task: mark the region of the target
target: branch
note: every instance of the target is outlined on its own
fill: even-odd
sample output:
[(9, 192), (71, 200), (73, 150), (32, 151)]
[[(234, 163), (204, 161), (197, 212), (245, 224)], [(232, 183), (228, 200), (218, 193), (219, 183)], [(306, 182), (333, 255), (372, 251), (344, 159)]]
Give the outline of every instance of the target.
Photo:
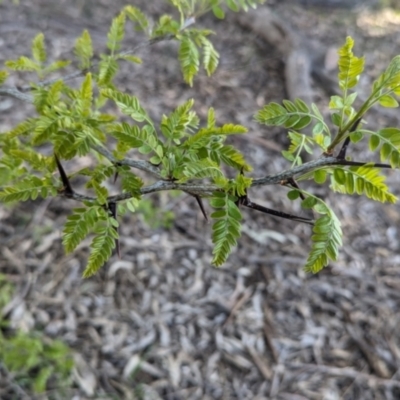
[(18, 89), (13, 87), (0, 87), (0, 96), (6, 96), (15, 98), (19, 100), (21, 100), (27, 103), (33, 103), (33, 96), (24, 93)]
[(270, 175), (262, 178), (254, 179), (252, 183), (252, 187), (254, 186), (267, 185), (279, 184), (288, 180), (289, 180), (297, 175), (301, 175), (309, 172), (315, 169), (320, 168), (326, 166), (341, 165), (354, 166), (367, 166), (379, 168), (393, 168), (388, 164), (376, 163), (360, 162), (344, 160), (340, 160), (336, 157), (329, 156), (331, 157), (321, 157), (315, 160), (308, 162), (296, 167), (275, 175)]

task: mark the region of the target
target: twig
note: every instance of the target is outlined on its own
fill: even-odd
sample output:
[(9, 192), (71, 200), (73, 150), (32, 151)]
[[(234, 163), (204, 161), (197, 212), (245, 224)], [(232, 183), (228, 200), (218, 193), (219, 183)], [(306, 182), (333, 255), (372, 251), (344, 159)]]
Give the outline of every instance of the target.
[(297, 175), (301, 175), (309, 172), (315, 169), (326, 166), (342, 165), (353, 166), (364, 166), (380, 168), (392, 168), (390, 164), (373, 163), (363, 162), (359, 162), (343, 160), (338, 160), (336, 157), (331, 156), (327, 157), (321, 157), (317, 159), (303, 164), (275, 175), (270, 175), (262, 178), (254, 179), (252, 183), (252, 187), (254, 186), (267, 185), (279, 184), (283, 181), (287, 181)]

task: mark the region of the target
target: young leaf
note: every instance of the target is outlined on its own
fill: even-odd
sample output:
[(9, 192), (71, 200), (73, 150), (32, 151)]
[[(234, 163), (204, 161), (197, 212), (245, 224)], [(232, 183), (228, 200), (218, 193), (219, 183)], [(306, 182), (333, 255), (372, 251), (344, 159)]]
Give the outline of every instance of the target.
[(46, 51), (44, 41), (44, 36), (41, 32), (33, 39), (32, 46), (32, 54), (34, 59), (39, 65), (44, 63), (46, 60)]
[(339, 65), (339, 88), (346, 93), (348, 89), (354, 87), (358, 82), (360, 74), (363, 72), (365, 59), (363, 57), (359, 58), (355, 56), (352, 51), (354, 41), (351, 37), (347, 37), (344, 45), (340, 48), (338, 52), (339, 56), (338, 67)]
[(125, 13), (121, 12), (118, 16), (113, 19), (110, 29), (107, 36), (108, 37), (107, 46), (111, 51), (112, 55), (113, 54), (120, 49), (120, 42), (124, 39), (125, 23)]
[(317, 220), (313, 228), (312, 247), (305, 266), (305, 271), (308, 272), (317, 273), (327, 265), (330, 259), (336, 261), (338, 254), (338, 250), (342, 243), (342, 233), (340, 223), (333, 211), (326, 207), (322, 207), (328, 211)]
[(130, 20), (134, 23), (135, 27), (136, 30), (141, 31), (148, 33), (149, 26), (149, 22), (146, 16), (136, 7), (129, 5), (124, 8), (124, 11)]
[(91, 244), (91, 253), (88, 260), (88, 264), (85, 269), (83, 275), (84, 278), (87, 278), (95, 274), (100, 268), (111, 256), (112, 252), (116, 245), (116, 239), (118, 239), (118, 233), (115, 228), (115, 224), (110, 222), (113, 220), (116, 222), (113, 218), (109, 217), (104, 225), (99, 225), (95, 230), (95, 236)]
[(179, 54), (179, 59), (183, 75), (185, 81), (191, 86), (193, 85), (193, 80), (194, 76), (198, 74), (199, 68), (199, 52), (195, 44), (191, 38), (187, 35), (183, 35), (180, 41)]
[(352, 194), (356, 192), (360, 195), (364, 193), (367, 197), (376, 201), (394, 203), (397, 201), (397, 197), (390, 192), (385, 182), (385, 176), (380, 175), (380, 169), (366, 165), (362, 167), (351, 167), (347, 170), (336, 167), (334, 173), (331, 188), (335, 191), (342, 193)]
[(225, 262), (231, 251), (237, 244), (237, 240), (240, 236), (240, 228), (241, 214), (235, 202), (236, 199), (225, 193), (215, 192), (211, 200), (211, 205), (217, 210), (210, 217), (216, 220), (213, 225), (212, 240), (214, 245), (212, 265), (219, 266)]
[(3, 84), (6, 80), (9, 74), (7, 71), (0, 71), (0, 86), (3, 85)]
[(93, 56), (93, 50), (91, 37), (88, 31), (84, 30), (81, 36), (76, 40), (75, 47), (75, 54), (80, 62), (79, 68), (84, 69), (90, 68), (91, 60)]
[(83, 240), (89, 233), (93, 228), (99, 219), (98, 214), (98, 207), (89, 207), (87, 208), (77, 208), (73, 210), (73, 214), (69, 216), (63, 230), (63, 243), (66, 253), (72, 252)]

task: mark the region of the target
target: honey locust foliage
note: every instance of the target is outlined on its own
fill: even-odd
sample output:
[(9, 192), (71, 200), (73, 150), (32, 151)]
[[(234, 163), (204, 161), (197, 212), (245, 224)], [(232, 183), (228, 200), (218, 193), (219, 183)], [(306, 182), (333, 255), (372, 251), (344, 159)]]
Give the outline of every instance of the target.
[[(281, 153), (291, 164), (291, 168), (283, 173), (257, 179), (244, 175), (253, 169), (238, 148), (228, 143), (230, 135), (246, 134), (247, 128), (231, 123), (218, 124), (213, 107), (209, 109), (206, 121), (201, 121), (194, 109), (194, 100), (190, 99), (157, 119), (152, 118), (136, 94), (120, 90), (115, 79), (122, 62), (131, 62), (134, 69), (141, 60), (132, 50), (125, 51), (124, 36), (129, 28), (145, 37), (149, 46), (164, 40), (175, 40), (178, 44), (177, 58), (185, 81), (191, 85), (202, 67), (209, 76), (216, 70), (219, 57), (210, 40), (211, 31), (193, 27), (198, 16), (211, 9), (218, 18), (223, 17), (226, 7), (235, 11), (245, 10), (256, 5), (254, 0), (169, 0), (178, 12), (178, 18), (164, 14), (153, 24), (137, 7), (127, 6), (113, 20), (106, 38), (107, 51), (94, 59), (95, 52), (89, 32), (85, 30), (75, 43), (75, 63), (81, 69), (70, 76), (58, 72), (59, 78), (44, 80), (50, 74), (66, 66), (70, 61), (47, 62), (45, 37), (40, 33), (33, 40), (31, 57), (24, 56), (6, 63), (7, 70), (0, 71), (0, 83), (6, 88), (9, 71), (27, 71), (37, 75), (38, 82), (27, 87), (28, 97), (15, 88), (10, 95), (34, 103), (36, 114), (0, 136), (2, 157), (0, 161), (0, 200), (9, 203), (60, 195), (82, 203), (67, 219), (63, 232), (63, 244), (67, 252), (73, 252), (86, 237), (91, 238), (90, 253), (84, 277), (92, 276), (110, 257), (114, 249), (119, 253), (118, 219), (126, 212), (140, 213), (143, 196), (161, 190), (183, 191), (195, 198), (203, 214), (208, 218), (201, 199), (208, 199), (213, 208), (212, 219), (213, 265), (222, 265), (236, 246), (241, 230), (242, 206), (276, 216), (313, 225), (312, 247), (304, 269), (316, 273), (337, 257), (342, 241), (341, 223), (330, 206), (312, 193), (312, 189), (304, 190), (298, 185), (310, 180), (319, 186), (330, 180), (331, 190), (341, 193), (364, 195), (373, 200), (395, 203), (396, 198), (386, 185), (380, 169), (398, 167), (400, 158), (400, 130), (396, 127), (386, 127), (375, 132), (363, 128), (363, 117), (372, 106), (397, 107), (395, 96), (400, 95), (400, 56), (394, 58), (387, 69), (374, 83), (369, 98), (355, 107), (357, 93), (353, 91), (363, 70), (364, 60), (353, 55), (353, 40), (349, 37), (339, 51), (339, 87), (342, 95), (333, 96), (330, 102), (331, 122), (325, 118), (315, 104), (308, 105), (300, 99), (267, 104), (254, 117), (261, 124), (284, 127), (288, 132), (290, 147)], [(248, 189), (261, 184), (279, 184), (287, 186), (289, 200), (300, 200), (303, 209), (312, 209), (317, 218), (313, 219), (296, 216), (255, 204), (248, 197)], [(347, 148), (364, 139), (368, 139), (371, 151), (379, 152), (381, 161), (391, 164), (351, 161), (346, 155)], [(74, 167), (74, 160), (87, 155), (97, 156), (91, 167)], [(85, 178), (88, 194), (76, 193), (72, 180), (79, 176)], [(303, 163), (304, 153), (323, 155), (311, 162)], [(120, 186), (119, 193), (110, 192), (109, 180)], [(105, 110), (118, 108), (118, 113), (111, 114)], [(68, 175), (63, 167), (69, 159)], [(150, 174), (154, 183), (145, 183)]]

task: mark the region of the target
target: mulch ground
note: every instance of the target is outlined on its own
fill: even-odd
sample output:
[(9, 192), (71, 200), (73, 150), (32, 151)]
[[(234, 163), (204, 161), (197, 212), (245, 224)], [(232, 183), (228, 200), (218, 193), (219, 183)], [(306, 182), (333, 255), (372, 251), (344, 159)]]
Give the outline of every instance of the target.
[[(316, 188), (334, 208), (342, 222), (344, 245), (337, 261), (315, 276), (305, 274), (302, 269), (310, 247), (310, 228), (244, 210), (244, 227), (238, 248), (221, 269), (210, 267), (211, 253), (210, 226), (204, 222), (192, 197), (162, 194), (151, 196), (159, 210), (150, 228), (142, 213), (121, 218), (121, 261), (114, 256), (96, 276), (85, 281), (81, 277), (88, 254), (88, 240), (81, 244), (76, 252), (65, 256), (61, 243), (61, 231), (70, 210), (80, 204), (59, 198), (22, 204), (15, 208), (0, 207), (0, 269), (16, 286), (15, 297), (6, 308), (12, 326), (28, 331), (40, 330), (50, 337), (64, 340), (75, 352), (74, 388), (61, 398), (85, 399), (269, 399), (286, 400), (325, 399), (400, 399), (400, 275), (399, 206), (378, 204), (361, 197), (350, 197), (331, 193), (325, 188)], [(264, 103), (285, 99), (283, 64), (276, 50), (237, 24), (235, 16), (230, 14), (221, 22), (207, 15), (198, 22), (218, 33), (213, 40), (221, 55), (221, 66), (213, 77), (199, 76), (191, 89), (183, 85), (176, 57), (176, 44), (168, 41), (139, 51), (145, 63), (132, 67), (124, 66), (118, 79), (122, 88), (138, 96), (152, 117), (157, 120), (186, 99), (193, 97), (200, 117), (204, 118), (209, 106), (216, 108), (218, 121), (240, 123), (250, 127), (250, 133), (231, 142), (240, 147), (255, 167), (254, 176), (277, 172), (289, 167), (280, 155), (287, 143), (284, 131), (258, 126), (252, 116)], [(73, 1), (21, 0), (19, 7), (5, 0), (0, 5), (0, 62), (28, 53), (32, 37), (41, 30), (46, 34), (50, 57), (69, 57), (75, 39), (85, 27), (90, 29), (97, 50), (102, 49), (110, 20), (123, 5), (123, 1)], [(399, 16), (391, 10), (360, 8), (350, 10), (305, 7), (288, 1), (270, 1), (270, 6), (305, 35), (317, 39), (328, 47), (342, 45), (347, 34), (356, 38), (356, 53), (367, 55), (367, 75), (361, 85), (367, 86), (400, 50)], [(281, 187), (265, 187), (251, 190), (252, 199), (269, 207), (293, 213), (304, 213), (287, 199)], [(5, 131), (32, 112), (31, 107), (10, 98), (0, 98), (0, 131)], [(0, 376), (0, 399), (18, 398), (8, 377)], [(155, 17), (169, 8), (148, 1), (134, 1)], [(329, 97), (315, 84), (315, 101), (325, 110)], [(392, 171), (387, 179), (395, 194), (399, 195), (400, 174)], [(167, 227), (155, 224), (168, 212), (174, 212), (175, 220)], [(352, 153), (362, 160), (372, 159), (365, 146)], [(125, 42), (127, 49), (142, 39), (130, 32)], [(369, 122), (387, 126), (384, 115)], [(12, 83), (24, 84), (24, 75), (16, 75)], [(67, 164), (68, 174), (78, 168), (76, 164)], [(59, 398), (52, 391), (42, 398)], [(85, 158), (78, 162), (85, 165), (91, 162)]]

